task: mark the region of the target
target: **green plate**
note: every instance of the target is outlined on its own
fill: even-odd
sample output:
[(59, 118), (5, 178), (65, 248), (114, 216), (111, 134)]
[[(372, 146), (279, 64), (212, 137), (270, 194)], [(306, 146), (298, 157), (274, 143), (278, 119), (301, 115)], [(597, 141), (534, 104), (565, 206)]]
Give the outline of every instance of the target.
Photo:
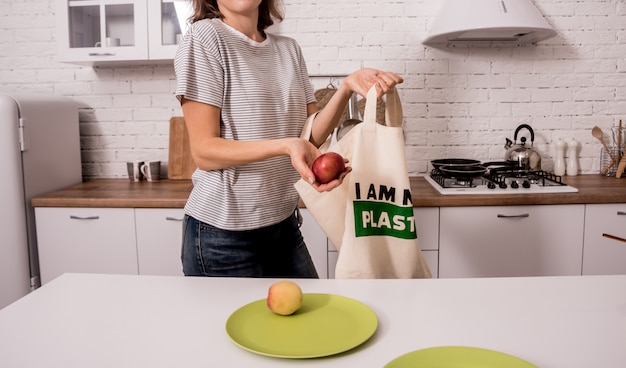
[(291, 316), (281, 316), (270, 311), (266, 305), (266, 298), (248, 304), (233, 312), (226, 322), (226, 331), (234, 343), (245, 349), (263, 355), (284, 358), (311, 358), (322, 357), (341, 353), (356, 347), (368, 340), (376, 331), (378, 323), (377, 315), (368, 307), (362, 303), (346, 297), (329, 294), (306, 294), (303, 297), (302, 307)]
[(503, 353), (491, 350), (481, 348), (457, 346), (443, 346), (423, 349), (411, 352), (401, 356), (388, 363), (384, 368), (404, 368), (408, 367), (413, 368), (537, 368), (536, 366), (513, 356)]

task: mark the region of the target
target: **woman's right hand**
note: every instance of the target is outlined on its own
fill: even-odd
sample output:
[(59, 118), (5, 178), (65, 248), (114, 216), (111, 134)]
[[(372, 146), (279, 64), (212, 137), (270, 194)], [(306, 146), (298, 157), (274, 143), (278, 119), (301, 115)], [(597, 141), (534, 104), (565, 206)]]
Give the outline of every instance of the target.
[(313, 162), (322, 153), (314, 145), (307, 140), (299, 138), (294, 138), (288, 145), (289, 153), (291, 160), (293, 166), (303, 179), (312, 185), (318, 192), (328, 191), (332, 190), (340, 185), (347, 174), (351, 171), (351, 167), (346, 165), (346, 168), (338, 178), (328, 183), (324, 184), (316, 182), (315, 177), (311, 169)]

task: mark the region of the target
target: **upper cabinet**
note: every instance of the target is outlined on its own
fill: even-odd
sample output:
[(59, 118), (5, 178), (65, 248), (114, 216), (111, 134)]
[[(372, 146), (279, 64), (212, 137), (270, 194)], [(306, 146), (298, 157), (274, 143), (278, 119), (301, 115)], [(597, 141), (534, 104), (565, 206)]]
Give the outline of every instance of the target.
[(186, 31), (188, 24), (188, 19), (192, 13), (191, 2), (188, 0), (159, 0), (161, 1), (150, 0), (148, 6), (148, 26), (149, 60), (173, 60), (177, 47)]
[(186, 30), (187, 20), (191, 13), (189, 0), (57, 0), (57, 29), (58, 61), (89, 65), (125, 62), (143, 62), (151, 60), (160, 60), (171, 61), (174, 57), (177, 46)]

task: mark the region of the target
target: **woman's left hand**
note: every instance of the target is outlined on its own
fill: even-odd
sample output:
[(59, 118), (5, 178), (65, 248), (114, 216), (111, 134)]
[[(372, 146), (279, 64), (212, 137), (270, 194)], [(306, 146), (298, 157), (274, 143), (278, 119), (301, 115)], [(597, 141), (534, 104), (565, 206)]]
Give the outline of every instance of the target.
[(345, 78), (342, 84), (350, 88), (351, 91), (359, 94), (364, 97), (366, 97), (369, 90), (375, 84), (378, 93), (377, 97), (380, 97), (387, 92), (394, 86), (403, 82), (403, 78), (396, 74), (397, 73), (383, 71), (371, 68), (363, 68), (351, 74)]

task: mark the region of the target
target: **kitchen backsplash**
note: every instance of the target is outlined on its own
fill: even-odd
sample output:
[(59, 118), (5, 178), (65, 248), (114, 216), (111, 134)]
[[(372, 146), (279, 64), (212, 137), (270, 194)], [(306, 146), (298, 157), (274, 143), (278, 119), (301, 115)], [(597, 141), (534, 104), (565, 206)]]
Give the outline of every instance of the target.
[[(399, 88), (404, 108), (407, 157), (410, 173), (421, 174), (430, 169), (429, 161), (438, 158), (460, 157), (491, 161), (504, 159), (505, 138), (512, 138), (516, 127), (521, 124), (530, 124), (535, 131), (535, 148), (542, 154), (544, 170), (553, 168), (554, 142), (560, 138), (574, 138), (581, 143), (579, 164), (582, 173), (599, 173), (601, 144), (590, 135), (594, 124), (607, 129), (626, 116), (626, 2), (619, 0), (534, 0), (534, 4), (558, 33), (557, 37), (532, 45), (454, 45), (432, 48), (420, 44), (441, 5), (441, 0), (374, 1), (286, 0), (286, 20), (273, 28), (274, 32), (294, 37), (302, 46), (311, 75), (345, 74), (364, 66), (396, 71), (406, 79)], [(0, 1), (0, 93), (47, 93), (69, 96), (80, 103), (80, 124), (84, 178), (125, 177), (127, 160), (167, 160), (169, 118), (183, 114), (174, 95), (175, 75), (171, 64), (92, 68), (56, 62), (54, 0)], [(318, 87), (325, 87), (332, 80), (313, 77), (312, 82)]]

